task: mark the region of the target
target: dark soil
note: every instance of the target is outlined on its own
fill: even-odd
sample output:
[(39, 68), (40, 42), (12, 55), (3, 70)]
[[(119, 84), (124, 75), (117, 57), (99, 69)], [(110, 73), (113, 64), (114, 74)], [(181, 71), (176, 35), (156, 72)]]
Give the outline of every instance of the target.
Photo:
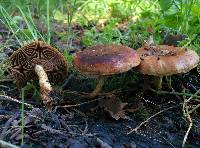
[[(62, 99), (59, 105), (84, 104), (65, 108), (55, 106), (52, 112), (46, 111), (40, 100), (38, 100), (32, 95), (31, 91), (26, 94), (25, 98), (25, 102), (34, 105), (31, 107), (25, 106), (25, 112), (24, 143), (23, 147), (57, 147), (61, 148), (67, 147), (72, 148), (93, 147), (97, 147), (107, 148), (112, 147), (117, 148), (142, 147), (181, 147), (183, 139), (189, 125), (187, 120), (183, 115), (182, 109), (183, 97), (174, 95), (165, 94), (159, 95), (147, 89), (149, 86), (153, 86), (151, 81), (151, 77), (144, 77), (133, 70), (123, 74), (109, 77), (107, 82), (102, 92), (109, 92), (100, 94), (94, 101), (88, 100), (86, 92), (91, 92), (95, 85), (95, 79), (81, 76), (74, 73), (64, 89), (60, 95)], [(0, 96), (0, 139), (16, 145), (20, 145), (21, 139), (21, 104), (6, 98), (9, 97), (20, 100), (20, 93), (10, 77), (8, 72), (4, 72), (8, 79), (0, 82), (0, 90), (6, 94)], [(190, 73), (172, 76), (172, 86), (176, 92), (181, 92), (184, 90), (188, 93), (195, 93), (199, 88), (200, 81), (198, 78), (198, 73), (195, 68)], [(200, 147), (200, 113), (197, 111), (192, 114), (193, 122), (193, 126), (187, 139), (186, 146), (191, 147)], [(121, 113), (120, 120), (115, 120), (109, 111), (109, 106), (102, 106), (103, 103), (112, 96), (114, 98), (128, 103), (122, 110), (116, 110)], [(156, 113), (164, 109), (168, 109), (150, 120), (135, 132), (128, 134), (133, 128), (137, 127), (140, 123)], [(9, 57), (11, 51), (17, 49), (12, 46), (8, 46), (4, 51)], [(165, 80), (163, 90), (170, 91)], [(193, 106), (197, 102), (193, 101)]]
[[(76, 107), (64, 108), (58, 108), (51, 112), (47, 112), (41, 104), (36, 101), (34, 107), (32, 108), (25, 107), (25, 133), (24, 137), (25, 143), (23, 147), (29, 147), (30, 145), (33, 147), (90, 147), (147, 147), (181, 147), (182, 141), (188, 126), (188, 122), (183, 116), (183, 115), (180, 103), (181, 103), (180, 97), (164, 95), (156, 95), (149, 91), (142, 93), (138, 90), (128, 89), (126, 86), (121, 92), (116, 95), (121, 98), (122, 98), (123, 102), (128, 102), (127, 110), (128, 109), (140, 108), (134, 112), (126, 112), (126, 115), (130, 118), (115, 120), (106, 111), (101, 108), (94, 108), (98, 106), (98, 101)], [(0, 124), (0, 133), (1, 139), (9, 142), (13, 144), (20, 145), (21, 137), (20, 131), (21, 109), (21, 104), (11, 101), (2, 96), (0, 98), (0, 115), (1, 119)], [(188, 137), (187, 144), (193, 147), (200, 147), (200, 117), (197, 111), (193, 116), (194, 125)], [(67, 102), (68, 105), (88, 101), (84, 98), (80, 98), (80, 95), (76, 94), (70, 95), (69, 91), (64, 95), (63, 102)], [(128, 135), (127, 134), (131, 129), (136, 127), (144, 120), (150, 116), (161, 110), (168, 108), (174, 106), (174, 107), (153, 118), (143, 126), (138, 129), (137, 133), (134, 132)], [(76, 86), (80, 86), (80, 81), (85, 85), (92, 80), (83, 79), (81, 80), (75, 77), (70, 80), (70, 83), (67, 89), (72, 89), (71, 85)], [(7, 92), (12, 98), (18, 98), (19, 94), (12, 93), (9, 89)], [(26, 96), (26, 102), (32, 102), (34, 101)], [(14, 85), (7, 82), (6, 84), (0, 84), (6, 86), (10, 86)], [(177, 77), (183, 78), (183, 76), (174, 76), (173, 79), (177, 79)], [(185, 79), (190, 78), (190, 74), (187, 74)], [(80, 90), (80, 87), (76, 87), (77, 90)], [(119, 80), (121, 76), (116, 76)], [(90, 88), (89, 83), (87, 88)]]

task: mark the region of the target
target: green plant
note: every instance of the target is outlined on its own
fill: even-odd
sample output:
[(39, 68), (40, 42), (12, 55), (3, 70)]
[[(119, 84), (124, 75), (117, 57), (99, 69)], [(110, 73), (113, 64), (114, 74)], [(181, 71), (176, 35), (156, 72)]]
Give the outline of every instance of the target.
[[(164, 21), (166, 23), (164, 24), (171, 25), (174, 27), (180, 28), (179, 29), (179, 31), (184, 33), (188, 33), (188, 32), (193, 29), (190, 26), (191, 22), (195, 19), (196, 15), (197, 15), (198, 18), (200, 15), (198, 7), (200, 3), (198, 0), (159, 0), (159, 4), (161, 9), (161, 11), (164, 17)], [(196, 23), (198, 23), (199, 20), (198, 19)], [(196, 14), (193, 13), (195, 10)]]
[(47, 43), (50, 44), (50, 36), (51, 38), (50, 33), (50, 25), (49, 12), (50, 11), (49, 8), (49, 0), (47, 0), (47, 8), (46, 9), (47, 13), (46, 18), (47, 16), (47, 29), (48, 33), (47, 38)]
[(131, 18), (133, 12), (131, 8), (132, 4), (131, 6), (131, 3), (128, 3), (127, 5), (127, 1), (123, 2), (121, 0), (121, 3), (117, 2), (115, 3), (111, 3), (110, 8), (111, 6), (111, 10), (110, 14), (111, 12), (111, 17), (118, 19), (120, 23), (121, 22), (126, 21)]
[(39, 96), (39, 92), (37, 86), (36, 88), (36, 84), (35, 86), (32, 81), (31, 84), (29, 81), (26, 86), (24, 86), (21, 90), (21, 96), (20, 94), (21, 98), (21, 103), (22, 101), (21, 108), (21, 146), (23, 146), (24, 142), (24, 117), (25, 119), (24, 114), (24, 103), (25, 97), (27, 94), (28, 93), (32, 92), (30, 93), (32, 93), (34, 98), (37, 98), (35, 97)]
[[(13, 17), (10, 15), (8, 13), (1, 5), (0, 8), (0, 12), (2, 16), (2, 18), (1, 20), (6, 27), (11, 31), (13, 35), (16, 39), (20, 45), (23, 45), (23, 42), (26, 41), (36, 40), (36, 39), (40, 38), (44, 40), (43, 36), (40, 33), (36, 27), (33, 21), (30, 10), (28, 7), (26, 13), (23, 12), (25, 12), (21, 7), (17, 6), (22, 16), (21, 18), (19, 15), (17, 20), (16, 17)], [(19, 27), (20, 23), (20, 19), (21, 20), (23, 19), (25, 21), (27, 28), (23, 28), (25, 29)]]
[(113, 19), (109, 21), (108, 24), (99, 31), (98, 31), (96, 27), (94, 27), (91, 29), (84, 32), (84, 36), (82, 38), (82, 43), (83, 45), (87, 46), (95, 44), (112, 44), (112, 43), (116, 44), (120, 44), (122, 39), (122, 35), (118, 28), (117, 29), (116, 25), (118, 21), (115, 19)]
[(121, 33), (116, 27), (116, 25), (118, 21), (114, 19), (113, 19), (109, 21), (107, 25), (103, 28), (101, 32), (99, 33), (97, 41), (98, 43), (107, 44), (113, 43), (117, 44), (121, 44), (120, 43), (122, 37)]
[(85, 31), (81, 41), (82, 44), (86, 46), (90, 46), (94, 44), (95, 44), (95, 40), (97, 35), (98, 35), (96, 28), (97, 27), (93, 27), (89, 30), (87, 30)]
[(136, 25), (135, 23), (129, 25), (128, 29), (125, 33), (124, 31), (122, 43), (126, 45), (135, 49), (139, 48), (140, 47), (141, 47), (144, 42), (144, 40), (147, 40), (149, 36), (149, 34), (146, 30), (147, 25), (146, 25), (144, 21), (138, 21)]
[(70, 65), (72, 65), (73, 57), (73, 56), (69, 54), (68, 50), (64, 50), (64, 52), (63, 53), (66, 60)]
[[(60, 10), (56, 10), (55, 14), (54, 15), (54, 19), (59, 20), (57, 21), (62, 21), (63, 23), (67, 23), (67, 32), (66, 30), (67, 36), (67, 40), (66, 38), (67, 45), (66, 50), (68, 49), (72, 49), (72, 40), (75, 36), (75, 35), (72, 29), (72, 24), (75, 14), (81, 10), (84, 6), (87, 1), (70, 0), (66, 2), (63, 2), (63, 8), (60, 12)], [(65, 10), (67, 11), (64, 11)]]

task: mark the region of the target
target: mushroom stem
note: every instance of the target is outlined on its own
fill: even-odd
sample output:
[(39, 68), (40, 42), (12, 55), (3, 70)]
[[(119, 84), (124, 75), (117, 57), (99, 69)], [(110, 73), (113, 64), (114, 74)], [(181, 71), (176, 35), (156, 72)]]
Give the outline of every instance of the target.
[(43, 103), (45, 104), (48, 110), (51, 110), (52, 108), (52, 100), (50, 96), (49, 97), (51, 90), (52, 92), (52, 88), (50, 83), (49, 82), (48, 77), (45, 71), (41, 65), (36, 65), (35, 67), (35, 71), (37, 75), (39, 80), (40, 90), (42, 98)]
[(166, 76), (166, 78), (168, 86), (172, 91), (173, 89), (171, 81), (171, 76)]
[(105, 81), (105, 76), (100, 76), (98, 79), (98, 81), (96, 87), (90, 95), (90, 98), (93, 98), (97, 96), (100, 92), (101, 91)]
[(162, 88), (162, 82), (163, 76), (158, 76), (160, 77), (156, 77), (155, 80), (155, 85), (157, 90), (161, 90)]

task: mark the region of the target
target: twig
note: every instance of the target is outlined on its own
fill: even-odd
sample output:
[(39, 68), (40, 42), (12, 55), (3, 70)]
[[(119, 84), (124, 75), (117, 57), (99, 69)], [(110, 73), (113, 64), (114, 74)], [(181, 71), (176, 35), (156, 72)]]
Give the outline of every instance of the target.
[(77, 107), (82, 105), (89, 104), (89, 103), (97, 101), (102, 99), (104, 98), (96, 98), (98, 99), (93, 99), (93, 100), (81, 103), (77, 104), (69, 105), (60, 106), (56, 106), (56, 108), (54, 109), (60, 108), (64, 108)]
[(200, 104), (197, 105), (192, 109), (189, 111), (188, 110), (188, 114), (190, 114), (196, 110), (200, 107)]
[(5, 127), (2, 131), (0, 135), (0, 139), (3, 139), (5, 137), (7, 130), (8, 132), (9, 127), (14, 120), (18, 118), (19, 114), (17, 111), (5, 124), (4, 127)]
[[(90, 94), (91, 93), (85, 92), (72, 91), (66, 90), (61, 91), (64, 93), (74, 94), (78, 94), (84, 97), (88, 97)], [(101, 93), (98, 94), (98, 96), (103, 96), (101, 97), (111, 94), (115, 94), (124, 92), (126, 91), (121, 91), (120, 89), (115, 89), (117, 90), (112, 90), (111, 92)], [(129, 90), (125, 90), (127, 91)]]
[(136, 128), (132, 129), (131, 131), (127, 133), (127, 135), (131, 134), (133, 132), (137, 132), (138, 129), (146, 123), (150, 121), (148, 120), (150, 120), (156, 116), (170, 109), (177, 107), (178, 106), (171, 106), (171, 107), (164, 109), (151, 116), (147, 119), (139, 124)]
[(11, 89), (9, 87), (4, 85), (0, 85), (0, 87), (6, 89)]
[[(172, 148), (176, 148), (175, 147), (170, 141), (171, 140), (166, 139), (163, 135), (162, 137), (162, 133), (164, 132), (160, 131), (159, 132), (154, 129), (151, 127), (149, 127), (150, 129), (156, 131), (159, 136), (163, 139), (164, 139), (166, 143), (168, 143)], [(160, 140), (156, 140), (156, 141), (161, 142)], [(162, 143), (164, 143), (163, 141)]]
[(185, 145), (187, 138), (192, 127), (193, 123), (190, 117), (191, 116), (187, 117), (190, 118), (189, 121), (190, 119), (189, 123), (190, 122), (189, 126), (183, 140), (182, 147), (183, 148)]
[(67, 86), (70, 81), (74, 76), (74, 74), (70, 74), (66, 81), (64, 83), (61, 88), (62, 88), (62, 90)]
[(199, 92), (196, 94), (197, 93), (193, 94), (187, 93), (175, 92), (161, 91), (157, 91), (151, 88), (150, 89), (150, 90), (158, 94), (168, 94), (173, 95), (186, 96), (191, 97), (191, 99), (190, 100), (195, 97), (196, 98), (200, 98), (200, 96), (197, 95)]
[(188, 100), (184, 99), (183, 108), (183, 113), (185, 117), (186, 115), (186, 119), (187, 118), (189, 122), (189, 126), (183, 140), (182, 147), (183, 148), (184, 147), (188, 136), (193, 124), (191, 117), (189, 113), (188, 106), (187, 105), (187, 101)]
[[(186, 103), (190, 101), (192, 99), (198, 95), (196, 94), (199, 94), (200, 92), (200, 88), (197, 92), (196, 90), (196, 93), (190, 96), (190, 98), (186, 100)], [(199, 97), (197, 97), (197, 98), (198, 98)]]
[(86, 134), (88, 131), (88, 124), (86, 119), (85, 118), (85, 123), (86, 123), (84, 131), (83, 130), (82, 135), (86, 135)]
[(47, 131), (52, 134), (61, 134), (59, 135), (68, 136), (63, 132), (61, 132), (61, 130), (54, 129), (49, 126), (48, 126), (44, 124), (43, 125), (42, 123), (41, 128)]
[(17, 146), (10, 143), (6, 142), (2, 140), (0, 140), (0, 146), (4, 147), (13, 148), (21, 148)]
[(0, 79), (0, 83), (3, 82), (12, 82), (14, 80), (12, 79), (2, 79), (1, 81)]
[[(16, 102), (22, 104), (22, 102), (21, 101), (8, 96), (2, 95), (0, 95), (0, 99), (5, 100)], [(30, 108), (34, 108), (33, 105), (26, 103), (24, 103), (24, 105)]]
[(184, 116), (188, 119), (189, 123), (189, 126), (183, 140), (182, 147), (184, 147), (190, 131), (193, 125), (192, 119), (190, 115), (191, 113), (199, 107), (200, 107), (200, 104), (199, 104), (191, 110), (189, 112), (188, 107), (189, 109), (188, 105), (187, 105), (190, 100), (194, 98), (193, 97), (199, 93), (200, 93), (200, 88), (197, 92), (196, 90), (196, 93), (190, 97), (190, 98), (186, 100), (187, 99), (184, 99), (183, 106), (183, 112)]

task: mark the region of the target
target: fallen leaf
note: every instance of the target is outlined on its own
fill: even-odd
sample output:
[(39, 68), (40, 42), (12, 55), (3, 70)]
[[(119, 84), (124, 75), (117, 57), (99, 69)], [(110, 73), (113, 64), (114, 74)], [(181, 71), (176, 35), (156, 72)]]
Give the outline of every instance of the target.
[(123, 119), (127, 119), (129, 117), (127, 116), (126, 116), (124, 108), (127, 104), (128, 103), (124, 103), (118, 98), (114, 95), (112, 95), (114, 94), (110, 95), (104, 99), (103, 99), (99, 102), (99, 106), (109, 113), (113, 118), (117, 120), (121, 118)]

